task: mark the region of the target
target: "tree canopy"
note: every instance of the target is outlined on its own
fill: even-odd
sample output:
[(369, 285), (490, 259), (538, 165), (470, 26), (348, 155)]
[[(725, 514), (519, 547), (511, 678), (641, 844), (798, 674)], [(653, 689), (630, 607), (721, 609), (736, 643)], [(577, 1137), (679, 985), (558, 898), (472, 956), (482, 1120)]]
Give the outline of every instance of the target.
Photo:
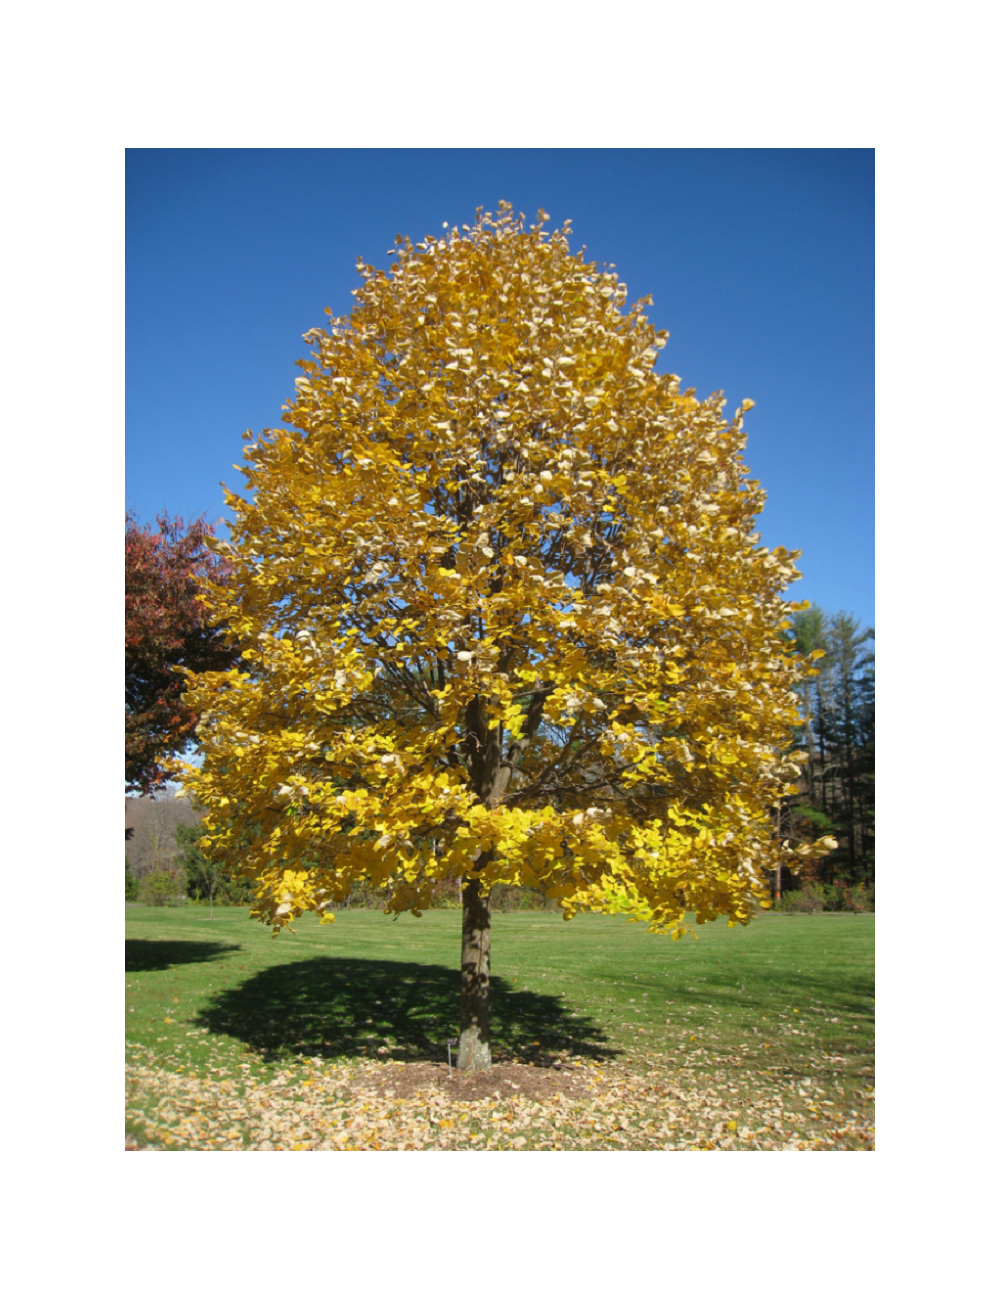
[(785, 638), (796, 552), (762, 547), (754, 525), (765, 495), (743, 463), (745, 401), (727, 421), (721, 392), (701, 399), (654, 366), (666, 342), (614, 273), (570, 252), (568, 225), (548, 233), (544, 214), (530, 227), (504, 203), (497, 214), (415, 245), (398, 236), (388, 273), (363, 264), (353, 312), (305, 335), (312, 349), (281, 427), (246, 437), (246, 497), (231, 492), (232, 541), (212, 545), (231, 567), (231, 582), (212, 587), (212, 607), (243, 655), (239, 669), (188, 676), (187, 705), (198, 714), (203, 766), (186, 780), (206, 812), (205, 842), (255, 883), (255, 913), (278, 930), (308, 910), (324, 916), (360, 876), (392, 889), (390, 910), (420, 910), (438, 880), (464, 879), (462, 1065), (488, 1065), (489, 890), (500, 882), (542, 889), (570, 916), (582, 909), (623, 912), (678, 937), (686, 915), (746, 924), (778, 855), (771, 812), (798, 772), (787, 753), (805, 661)]
[(230, 667), (235, 656), (219, 630), (210, 626), (208, 613), (199, 598), (202, 581), (211, 573), (218, 581), (223, 575), (226, 562), (212, 555), (205, 544), (214, 531), (202, 518), (186, 523), (181, 519), (158, 515), (157, 530), (141, 526), (132, 511), (125, 517), (125, 775), (127, 788), (147, 791), (163, 783), (163, 758), (183, 751), (194, 732), (198, 715), (181, 701), (185, 683), (172, 670), (178, 663), (197, 671)]

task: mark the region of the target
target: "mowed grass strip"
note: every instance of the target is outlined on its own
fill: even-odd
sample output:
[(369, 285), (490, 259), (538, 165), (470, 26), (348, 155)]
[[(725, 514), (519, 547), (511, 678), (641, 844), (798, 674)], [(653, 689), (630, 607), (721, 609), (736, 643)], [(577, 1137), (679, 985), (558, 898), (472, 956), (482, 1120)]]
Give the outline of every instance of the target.
[(242, 909), (185, 908), (126, 908), (127, 1139), (138, 1146), (172, 1149), (353, 1147), (560, 1149), (790, 1146), (868, 1148), (873, 1144), (874, 1066), (874, 915), (760, 916), (748, 928), (699, 927), (699, 940), (672, 942), (618, 918), (583, 915), (568, 923), (553, 913), (500, 914), (493, 919), (494, 1056), (498, 1063), (556, 1080), (557, 1094), (532, 1099), (509, 1085), (498, 1098), (463, 1100), (430, 1080), (411, 1098), (385, 1096), (393, 1072), (447, 1059), (446, 1040), (457, 1035), (459, 913), (446, 910), (395, 920), (376, 912), (344, 911), (327, 927), (308, 917), (276, 939)]

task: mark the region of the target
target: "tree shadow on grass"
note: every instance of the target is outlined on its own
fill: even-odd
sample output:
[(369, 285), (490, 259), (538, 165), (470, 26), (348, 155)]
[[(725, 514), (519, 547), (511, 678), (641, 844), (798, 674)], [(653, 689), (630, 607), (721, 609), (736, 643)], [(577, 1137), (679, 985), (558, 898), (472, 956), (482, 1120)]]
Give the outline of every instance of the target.
[[(374, 1056), (404, 1062), (447, 1059), (447, 1040), (458, 1036), (460, 972), (441, 966), (381, 960), (317, 958), (274, 966), (254, 975), (238, 986), (217, 993), (194, 1022), (202, 1027), (237, 1039), (266, 1060), (275, 1061), (300, 1055), (325, 1058)], [(585, 1016), (571, 1014), (557, 996), (514, 990), (504, 979), (491, 978), (492, 1054), (497, 1063), (516, 1060), (540, 1066), (550, 1065), (559, 1055), (577, 1055), (599, 1060), (617, 1056), (600, 1027)]]
[(164, 970), (177, 965), (213, 961), (232, 951), (238, 951), (242, 945), (226, 944), (210, 941), (150, 940), (139, 939), (125, 939), (125, 968), (127, 972), (155, 971)]

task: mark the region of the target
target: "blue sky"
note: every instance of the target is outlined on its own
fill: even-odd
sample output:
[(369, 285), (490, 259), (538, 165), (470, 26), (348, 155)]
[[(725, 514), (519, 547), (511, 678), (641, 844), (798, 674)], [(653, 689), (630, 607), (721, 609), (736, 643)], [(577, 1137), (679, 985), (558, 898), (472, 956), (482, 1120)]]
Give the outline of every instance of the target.
[(238, 489), (243, 432), (280, 424), (282, 404), (291, 398), (305, 331), (351, 309), (356, 257), (385, 268), (396, 233), (419, 239), (507, 200), (531, 219), (543, 207), (556, 225), (572, 217), (574, 249), (586, 245), (588, 259), (614, 264), (632, 299), (652, 294), (650, 319), (671, 336), (659, 364), (703, 395), (722, 388), (732, 410), (744, 396), (758, 403), (747, 419), (746, 461), (769, 495), (760, 527), (764, 543), (802, 550), (803, 578), (790, 593), (874, 625), (874, 150), (143, 150), (126, 152), (126, 505), (147, 522), (159, 511), (225, 519), (220, 480)]

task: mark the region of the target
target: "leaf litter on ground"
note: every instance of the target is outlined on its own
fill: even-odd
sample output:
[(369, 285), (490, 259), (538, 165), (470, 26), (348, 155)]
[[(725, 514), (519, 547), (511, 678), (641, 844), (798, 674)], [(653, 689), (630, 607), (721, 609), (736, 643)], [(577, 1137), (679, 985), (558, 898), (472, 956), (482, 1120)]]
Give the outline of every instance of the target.
[(776, 1077), (776, 1071), (742, 1069), (737, 1058), (715, 1058), (716, 1069), (684, 1065), (661, 1053), (633, 1054), (627, 1064), (599, 1062), (567, 1055), (546, 1068), (516, 1060), (497, 1063), (491, 1071), (467, 1075), (434, 1062), (405, 1063), (367, 1059), (296, 1061), (275, 1075), (255, 1069), (254, 1063), (198, 1071), (168, 1066), (152, 1049), (130, 1043), (126, 1080), (127, 1150), (874, 1150), (874, 1087), (839, 1096), (833, 1062), (818, 1062), (815, 1076)]

